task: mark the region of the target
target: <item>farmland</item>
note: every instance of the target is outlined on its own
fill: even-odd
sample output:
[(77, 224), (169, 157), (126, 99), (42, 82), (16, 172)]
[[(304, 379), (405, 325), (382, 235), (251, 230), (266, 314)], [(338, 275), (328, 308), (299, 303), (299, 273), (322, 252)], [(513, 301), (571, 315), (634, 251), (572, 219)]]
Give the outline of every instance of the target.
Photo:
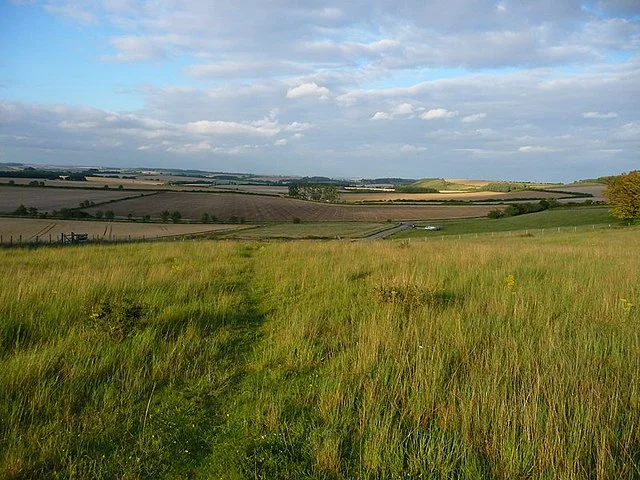
[(497, 219), (484, 218), (468, 219), (450, 219), (437, 222), (441, 229), (437, 231), (426, 231), (421, 229), (407, 230), (395, 234), (394, 238), (424, 238), (447, 235), (454, 235), (474, 233), (525, 231), (531, 234), (544, 234), (544, 230), (574, 227), (616, 226), (620, 224), (620, 220), (610, 215), (607, 207), (582, 207), (573, 209), (560, 208), (523, 215)]
[(497, 202), (524, 198), (529, 199), (539, 199), (560, 198), (568, 195), (565, 194), (552, 192), (546, 192), (530, 190), (531, 191), (510, 192), (506, 193), (498, 192), (477, 191), (448, 193), (409, 193), (387, 192), (345, 193), (341, 194), (341, 199), (347, 203), (395, 201), (403, 200), (410, 201), (447, 201), (451, 200), (466, 201), (493, 200)]
[(0, 186), (0, 213), (8, 213), (12, 212), (22, 204), (28, 207), (34, 207), (41, 211), (46, 211), (50, 212), (64, 208), (73, 208), (78, 207), (80, 202), (91, 201), (98, 203), (113, 201), (137, 195), (137, 193), (114, 190), (51, 188), (4, 186)]
[[(208, 213), (223, 221), (233, 218), (239, 218), (249, 222), (268, 222), (272, 221), (289, 222), (296, 218), (306, 221), (352, 221), (383, 222), (387, 220), (460, 218), (486, 215), (494, 206), (431, 206), (413, 205), (391, 206), (367, 206), (339, 205), (304, 201), (287, 198), (226, 193), (210, 193), (163, 192), (151, 197), (144, 197), (125, 200), (115, 203), (109, 207), (116, 215), (125, 217), (129, 214), (138, 217), (147, 214), (157, 218), (162, 210), (180, 211), (183, 217), (189, 219), (198, 219), (204, 213)], [(85, 209), (91, 214), (100, 208)]]
[(299, 224), (285, 223), (266, 225), (255, 228), (225, 232), (217, 236), (220, 238), (228, 238), (252, 240), (285, 239), (314, 239), (361, 238), (391, 227), (388, 223), (352, 222), (312, 222)]
[(508, 239), (449, 237), (437, 242), (192, 242), (85, 246), (81, 248), (4, 249), (0, 251), (0, 275), (6, 280), (0, 293), (0, 478), (412, 478), (467, 479), (478, 478), (593, 479), (639, 477), (640, 376), (638, 227)]
[(16, 244), (20, 241), (27, 243), (55, 241), (60, 238), (60, 234), (70, 234), (71, 232), (88, 234), (90, 240), (104, 240), (108, 241), (146, 239), (189, 235), (236, 230), (247, 227), (236, 225), (230, 225), (218, 224), (214, 225), (198, 224), (169, 224), (122, 222), (91, 221), (48, 219), (9, 218), (0, 218), (0, 235), (3, 244)]

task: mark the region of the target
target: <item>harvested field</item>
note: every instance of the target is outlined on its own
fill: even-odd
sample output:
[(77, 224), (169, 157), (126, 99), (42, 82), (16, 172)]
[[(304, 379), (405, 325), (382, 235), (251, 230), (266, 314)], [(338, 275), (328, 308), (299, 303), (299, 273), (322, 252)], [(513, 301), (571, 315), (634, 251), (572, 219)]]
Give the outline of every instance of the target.
[(11, 236), (15, 244), (21, 235), (24, 243), (35, 242), (37, 235), (40, 242), (48, 242), (50, 237), (54, 241), (59, 238), (61, 233), (69, 234), (72, 232), (89, 234), (90, 239), (112, 240), (125, 239), (158, 238), (193, 234), (208, 232), (217, 232), (247, 228), (241, 225), (203, 224), (170, 224), (92, 221), (11, 218), (0, 218), (0, 234), (4, 244), (9, 243)]
[(130, 192), (108, 190), (78, 189), (31, 187), (0, 186), (0, 213), (10, 213), (16, 210), (21, 204), (27, 207), (34, 207), (41, 211), (46, 211), (50, 212), (64, 208), (77, 208), (81, 202), (88, 200), (99, 203), (122, 199), (136, 195), (135, 192)]
[[(243, 219), (248, 222), (288, 222), (295, 218), (305, 221), (358, 221), (381, 222), (389, 220), (422, 220), (484, 216), (495, 207), (487, 205), (477, 206), (404, 205), (385, 205), (375, 206), (341, 205), (310, 202), (287, 198), (223, 193), (215, 194), (172, 192), (163, 192), (152, 197), (136, 198), (115, 203), (109, 207), (118, 216), (126, 216), (131, 213), (136, 218), (147, 214), (156, 219), (163, 210), (179, 211), (184, 219), (198, 219), (204, 213), (208, 213), (223, 221)], [(93, 207), (84, 210), (92, 214), (100, 208)]]
[(560, 191), (578, 193), (585, 193), (593, 195), (592, 201), (605, 201), (606, 199), (603, 193), (607, 185), (601, 184), (590, 184), (588, 185), (568, 185), (555, 188), (553, 189)]
[(210, 186), (211, 190), (226, 191), (235, 191), (252, 193), (272, 195), (284, 195), (288, 194), (288, 187), (284, 186), (255, 185), (254, 185), (222, 185), (218, 186), (211, 187)]
[(477, 191), (475, 192), (441, 193), (413, 193), (382, 192), (370, 193), (347, 193), (341, 195), (341, 200), (348, 203), (379, 201), (397, 201), (401, 200), (412, 201), (439, 201), (454, 200), (467, 201), (490, 200), (501, 201), (522, 198), (532, 199), (555, 198), (560, 198), (567, 195), (559, 192), (547, 192), (531, 191), (511, 192), (507, 193), (497, 192)]

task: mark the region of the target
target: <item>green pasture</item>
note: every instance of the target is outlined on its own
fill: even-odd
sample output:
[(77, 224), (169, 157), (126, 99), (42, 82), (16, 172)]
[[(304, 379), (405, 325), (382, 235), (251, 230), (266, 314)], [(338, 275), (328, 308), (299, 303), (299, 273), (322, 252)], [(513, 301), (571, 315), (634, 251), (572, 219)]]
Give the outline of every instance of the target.
[(427, 222), (416, 222), (417, 227), (428, 225), (436, 225), (442, 228), (438, 231), (428, 231), (417, 228), (400, 232), (388, 238), (415, 238), (478, 233), (501, 232), (524, 230), (530, 230), (536, 234), (535, 230), (564, 228), (569, 227), (599, 226), (606, 225), (616, 226), (620, 225), (620, 220), (610, 215), (606, 207), (578, 207), (576, 208), (560, 208), (510, 217), (496, 219), (482, 218), (456, 219)]
[(245, 479), (370, 479), (391, 478), (460, 479), (628, 479), (640, 477), (640, 263), (639, 226), (502, 240), (470, 237), (432, 242), (293, 241), (289, 242), (217, 241), (2, 249), (0, 257), (0, 478), (7, 479)]

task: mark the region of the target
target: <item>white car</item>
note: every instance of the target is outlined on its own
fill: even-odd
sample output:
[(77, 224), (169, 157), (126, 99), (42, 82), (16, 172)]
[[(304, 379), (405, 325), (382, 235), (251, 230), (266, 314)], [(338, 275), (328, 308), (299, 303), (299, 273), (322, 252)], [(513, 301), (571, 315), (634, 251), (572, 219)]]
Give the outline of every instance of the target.
[(436, 231), (441, 229), (441, 227), (440, 226), (428, 225), (424, 227), (425, 230)]

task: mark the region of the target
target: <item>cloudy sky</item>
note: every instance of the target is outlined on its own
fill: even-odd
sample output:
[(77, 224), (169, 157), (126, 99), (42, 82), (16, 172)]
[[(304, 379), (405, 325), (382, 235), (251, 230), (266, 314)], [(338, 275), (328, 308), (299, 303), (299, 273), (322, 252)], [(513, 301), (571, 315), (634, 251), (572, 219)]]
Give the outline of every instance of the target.
[(350, 177), (399, 176), (568, 181), (640, 168), (640, 0), (305, 0), (82, 0), (0, 1), (0, 161), (74, 165), (174, 167), (222, 171)]

